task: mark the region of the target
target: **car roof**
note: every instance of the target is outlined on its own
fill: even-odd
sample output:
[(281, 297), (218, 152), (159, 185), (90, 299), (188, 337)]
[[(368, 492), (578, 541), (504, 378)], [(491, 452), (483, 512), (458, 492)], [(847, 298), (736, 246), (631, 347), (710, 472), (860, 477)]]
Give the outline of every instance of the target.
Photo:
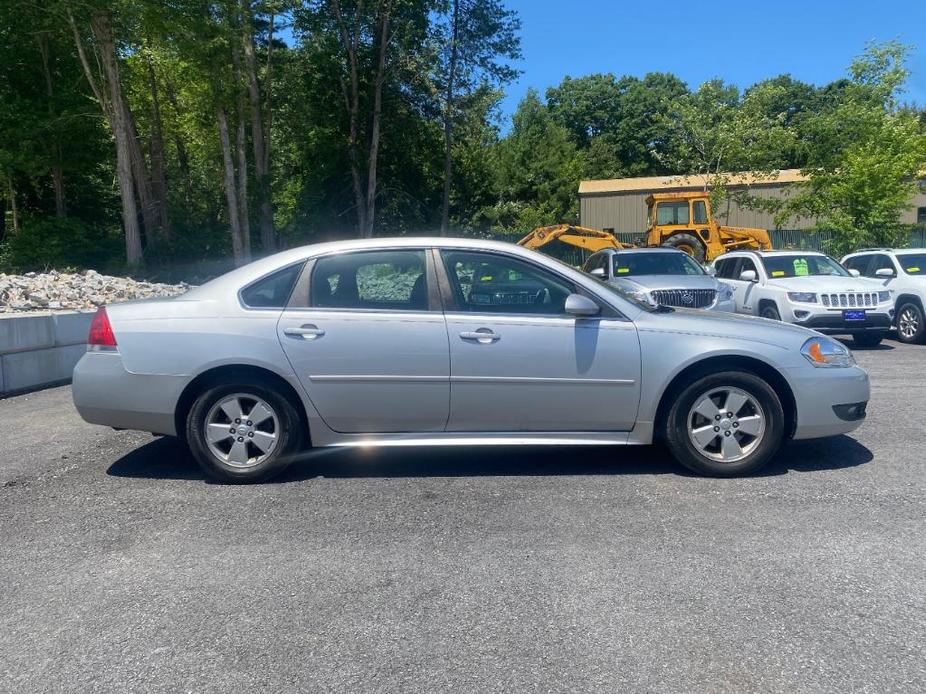
[(369, 239), (351, 239), (310, 244), (286, 250), (252, 261), (191, 290), (185, 295), (192, 298), (223, 291), (227, 287), (240, 287), (292, 264), (329, 254), (365, 250), (415, 248), (449, 248), (486, 251), (501, 251), (535, 260), (540, 256), (550, 263), (557, 263), (555, 259), (511, 242), (472, 238), (427, 236), (406, 236), (402, 237), (384, 237)]
[(768, 257), (794, 255), (811, 255), (829, 257), (824, 253), (819, 251), (795, 249), (775, 249), (773, 250), (740, 250), (727, 252), (715, 259), (720, 260), (727, 257), (741, 257), (747, 255), (751, 255), (761, 257)]
[(622, 249), (614, 248), (608, 248), (598, 251), (613, 255), (622, 254), (657, 253), (663, 253), (676, 254), (681, 253), (688, 256), (685, 252), (675, 248), (659, 247), (644, 247), (640, 248), (626, 248)]

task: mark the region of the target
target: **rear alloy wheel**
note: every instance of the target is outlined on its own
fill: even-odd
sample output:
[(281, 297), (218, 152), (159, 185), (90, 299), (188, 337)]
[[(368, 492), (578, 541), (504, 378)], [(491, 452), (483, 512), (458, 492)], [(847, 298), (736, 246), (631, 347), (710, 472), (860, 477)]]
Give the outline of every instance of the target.
[(886, 334), (885, 332), (878, 331), (874, 332), (856, 333), (852, 335), (854, 345), (863, 348), (872, 348), (878, 346), (884, 338)]
[(897, 316), (897, 334), (900, 341), (908, 344), (921, 343), (926, 339), (926, 323), (924, 319), (923, 311), (918, 304), (911, 302), (900, 306)]
[(189, 413), (187, 427), (187, 438), (190, 449), (203, 470), (210, 476), (221, 481), (243, 483), (263, 481), (279, 473), (290, 463), (302, 440), (302, 425), (297, 412), (289, 400), (262, 384), (251, 383), (218, 386), (206, 391), (198, 397)]
[(777, 394), (764, 380), (750, 373), (734, 371), (705, 376), (688, 385), (675, 400), (665, 423), (665, 440), (670, 450), (679, 462), (695, 472), (713, 476), (734, 476), (752, 473), (764, 466), (778, 450), (784, 438), (784, 412)]
[(700, 263), (703, 263), (705, 259), (705, 250), (704, 246), (696, 236), (686, 233), (680, 233), (674, 235), (665, 241), (662, 245), (680, 250), (686, 253)]

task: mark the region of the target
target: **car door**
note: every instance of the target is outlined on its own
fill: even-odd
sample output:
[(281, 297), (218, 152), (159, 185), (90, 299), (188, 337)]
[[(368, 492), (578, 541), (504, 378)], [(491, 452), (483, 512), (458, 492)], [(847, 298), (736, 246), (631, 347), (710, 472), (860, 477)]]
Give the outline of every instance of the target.
[(717, 271), (717, 278), (728, 284), (733, 290), (736, 310), (739, 314), (745, 312), (744, 307), (744, 301), (746, 293), (747, 283), (739, 278), (741, 261), (742, 257), (731, 257), (721, 259), (715, 262), (715, 266)]
[[(753, 314), (757, 312), (758, 306), (757, 297), (760, 287), (765, 281), (763, 271), (752, 258), (747, 255), (741, 258), (736, 270), (737, 274), (736, 281), (739, 288), (737, 295), (738, 311), (749, 314)], [(739, 279), (745, 271), (751, 271), (755, 273), (756, 280), (752, 281)]]
[(634, 324), (610, 309), (593, 318), (578, 318), (564, 313), (565, 298), (577, 289), (570, 280), (538, 264), (500, 252), (447, 249), (440, 251), (443, 293), (450, 345), (451, 381), (449, 431), (629, 431), (635, 423), (640, 391), (640, 347)]
[(449, 351), (447, 331), (434, 278), (433, 263), (427, 250), (403, 248), (342, 253), (323, 256), (309, 262), (291, 301), (278, 322), (278, 337), (297, 376), (325, 423), (334, 431), (358, 433), (443, 431), (449, 413)]

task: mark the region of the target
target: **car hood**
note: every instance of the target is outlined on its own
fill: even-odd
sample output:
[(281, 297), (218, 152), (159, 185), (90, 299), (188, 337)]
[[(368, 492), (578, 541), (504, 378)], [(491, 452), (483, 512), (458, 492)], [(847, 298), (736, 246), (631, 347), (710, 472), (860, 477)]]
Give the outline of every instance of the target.
[(647, 291), (665, 289), (705, 289), (720, 290), (720, 284), (715, 278), (708, 275), (637, 275), (626, 278), (613, 278), (608, 282), (613, 286), (632, 291)]
[(821, 335), (815, 331), (788, 323), (745, 315), (723, 312), (710, 312), (698, 310), (677, 308), (666, 312), (659, 311), (647, 313), (634, 319), (640, 329), (719, 337), (727, 340), (756, 342), (788, 350), (798, 350), (808, 338)]
[(806, 276), (797, 277), (770, 279), (767, 285), (793, 291), (824, 292), (869, 292), (883, 289), (883, 283), (865, 278), (826, 276)]

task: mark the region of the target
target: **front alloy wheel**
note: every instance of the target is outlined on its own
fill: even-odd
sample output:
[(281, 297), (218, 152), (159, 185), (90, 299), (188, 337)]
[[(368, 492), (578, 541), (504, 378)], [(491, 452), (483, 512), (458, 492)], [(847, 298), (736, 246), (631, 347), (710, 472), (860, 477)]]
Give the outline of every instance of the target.
[(743, 460), (760, 444), (765, 433), (765, 413), (755, 397), (739, 388), (727, 387), (714, 389), (702, 395), (690, 409), (688, 417), (688, 435), (691, 442), (705, 456), (717, 462), (731, 463)]
[(759, 376), (745, 371), (728, 371), (694, 378), (671, 396), (673, 404), (663, 424), (663, 438), (670, 451), (679, 462), (697, 473), (715, 476), (734, 476), (748, 474), (759, 470), (774, 456), (784, 439), (785, 419), (783, 407), (775, 390)]
[(902, 305), (898, 311), (897, 324), (898, 339), (902, 342), (910, 344), (923, 342), (926, 337), (926, 324), (924, 320), (923, 312), (919, 305), (911, 302)]

